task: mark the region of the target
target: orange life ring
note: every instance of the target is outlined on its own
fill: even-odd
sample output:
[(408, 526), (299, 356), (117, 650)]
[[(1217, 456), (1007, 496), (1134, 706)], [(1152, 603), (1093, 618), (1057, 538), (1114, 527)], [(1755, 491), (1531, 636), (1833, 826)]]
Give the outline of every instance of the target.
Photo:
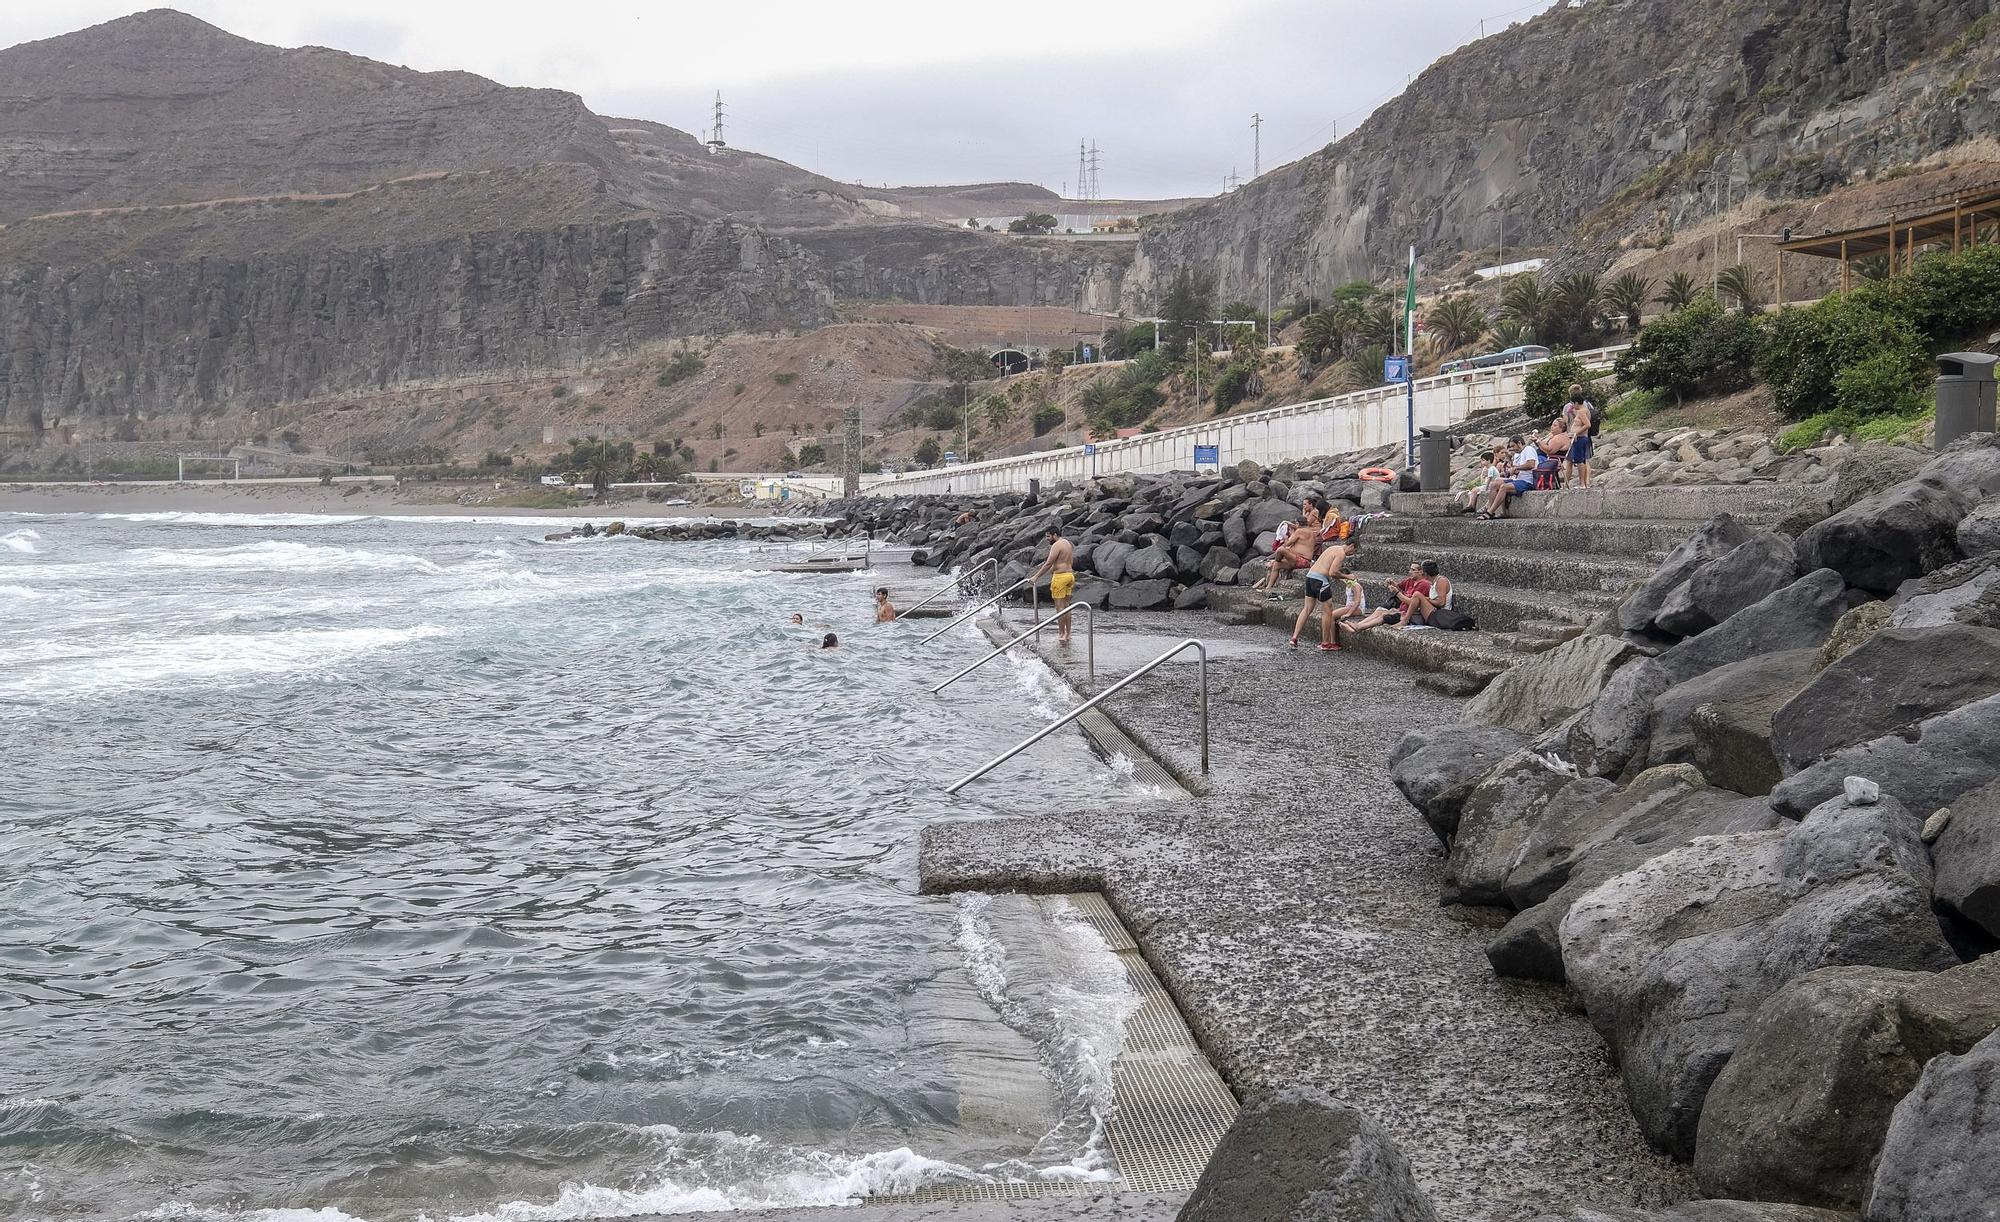
[(1364, 481), (1386, 483), (1395, 483), (1398, 479), (1398, 473), (1390, 468), (1373, 467), (1358, 471), (1358, 478)]

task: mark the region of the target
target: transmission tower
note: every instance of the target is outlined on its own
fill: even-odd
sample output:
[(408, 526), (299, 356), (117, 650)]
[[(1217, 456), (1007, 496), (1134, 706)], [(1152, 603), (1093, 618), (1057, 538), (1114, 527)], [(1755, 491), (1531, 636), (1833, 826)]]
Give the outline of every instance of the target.
[(1087, 156), (1085, 140), (1079, 139), (1079, 156), (1076, 199), (1088, 199)]
[(1254, 112), (1252, 117), (1253, 139), (1253, 179), (1261, 175), (1261, 115)]
[(1090, 145), (1088, 160), (1088, 199), (1097, 200), (1102, 198), (1101, 187), (1099, 180), (1099, 149), (1094, 139)]
[(715, 97), (713, 126), (707, 144), (711, 154), (720, 153), (726, 146), (723, 136), (724, 116), (724, 106), (719, 89)]

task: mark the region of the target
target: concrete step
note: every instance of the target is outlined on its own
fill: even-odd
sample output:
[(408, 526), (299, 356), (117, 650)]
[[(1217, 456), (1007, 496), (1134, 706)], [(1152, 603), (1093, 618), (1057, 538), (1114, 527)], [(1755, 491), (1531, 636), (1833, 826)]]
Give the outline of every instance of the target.
[[(1554, 492), (1530, 492), (1510, 500), (1508, 517), (1528, 519), (1549, 518), (1678, 520), (1696, 524), (1725, 511), (1747, 521), (1764, 522), (1779, 518), (1803, 506), (1827, 501), (1827, 488), (1820, 484), (1755, 483), (1739, 485), (1672, 485), (1638, 488), (1568, 488)], [(1416, 516), (1449, 516), (1458, 512), (1452, 493), (1400, 493), (1390, 496), (1390, 507), (1395, 513)]]
[[(1356, 632), (1342, 628), (1337, 636), (1343, 647), (1405, 664), (1423, 672), (1415, 682), (1450, 695), (1463, 696), (1478, 693), (1496, 675), (1522, 659), (1511, 634), (1482, 631), (1450, 632), (1435, 630), (1405, 630), (1383, 625)], [(1288, 637), (1295, 620), (1300, 597), (1294, 588), (1287, 599), (1278, 602), (1244, 589), (1212, 589), (1209, 608), (1227, 615), (1237, 624), (1263, 624)], [(1303, 650), (1318, 642), (1317, 619), (1309, 621), (1300, 646)]]
[[(1581, 628), (1617, 604), (1617, 594), (1603, 590), (1559, 593), (1547, 590), (1528, 590), (1479, 582), (1454, 581), (1453, 606), (1475, 618), (1481, 630), (1500, 632), (1521, 631), (1527, 624), (1546, 624)], [(1403, 579), (1405, 571), (1392, 573), (1357, 571), (1373, 607), (1386, 601), (1385, 581)], [(1302, 597), (1302, 590), (1280, 586), (1295, 598)], [(1364, 552), (1364, 559), (1373, 559), (1372, 554)]]
[(1459, 517), (1418, 517), (1401, 519), (1407, 530), (1399, 535), (1364, 533), (1364, 542), (1396, 540), (1449, 545), (1500, 547), (1547, 553), (1583, 553), (1631, 559), (1659, 559), (1693, 533), (1698, 524), (1675, 520), (1554, 518), (1479, 520), (1471, 515)]
[(1653, 572), (1655, 564), (1642, 556), (1623, 557), (1577, 552), (1525, 550), (1496, 546), (1443, 545), (1426, 542), (1365, 539), (1356, 566), (1377, 572), (1403, 573), (1410, 563), (1435, 559), (1443, 574), (1457, 585), (1586, 594), (1617, 593)]

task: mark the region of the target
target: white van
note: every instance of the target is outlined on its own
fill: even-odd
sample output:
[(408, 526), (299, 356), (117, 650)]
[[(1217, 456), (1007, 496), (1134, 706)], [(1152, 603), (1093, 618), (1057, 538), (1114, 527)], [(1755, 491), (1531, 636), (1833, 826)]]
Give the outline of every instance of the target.
[(548, 487), (567, 487), (566, 481), (561, 475), (547, 474), (540, 478), (541, 485)]

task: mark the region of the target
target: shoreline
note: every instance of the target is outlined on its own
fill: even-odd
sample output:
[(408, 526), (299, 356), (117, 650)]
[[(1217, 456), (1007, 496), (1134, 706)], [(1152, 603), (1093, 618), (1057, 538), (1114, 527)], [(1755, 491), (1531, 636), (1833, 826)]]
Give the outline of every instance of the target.
[(635, 498), (549, 507), (483, 503), (465, 485), (395, 484), (183, 484), (0, 484), (0, 513), (62, 514), (189, 513), (288, 514), (339, 516), (568, 518), (582, 520), (764, 519), (779, 516), (777, 504), (671, 506)]

